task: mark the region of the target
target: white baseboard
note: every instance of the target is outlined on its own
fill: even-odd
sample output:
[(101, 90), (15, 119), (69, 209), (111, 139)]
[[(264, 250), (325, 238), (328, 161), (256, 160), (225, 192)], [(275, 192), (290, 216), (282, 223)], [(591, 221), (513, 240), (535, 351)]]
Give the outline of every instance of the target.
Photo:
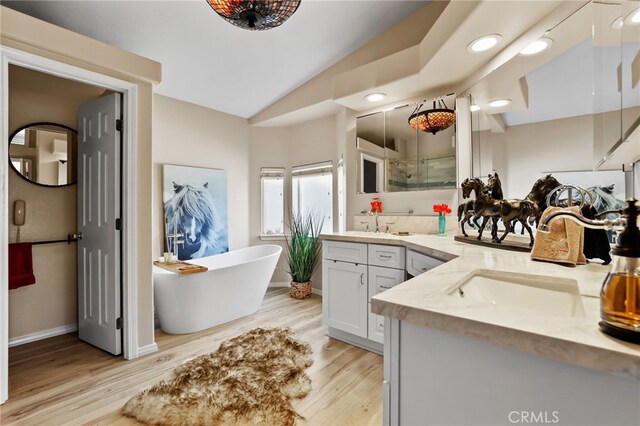
[(18, 346), (24, 344), (29, 343), (48, 338), (69, 333), (74, 332), (78, 330), (78, 323), (73, 323), (50, 329), (32, 333), (22, 336), (10, 338), (8, 343), (9, 347)]
[(141, 357), (158, 351), (158, 347), (156, 343), (154, 343), (149, 345), (141, 347), (138, 348), (138, 357)]
[(321, 289), (313, 288), (312, 289), (312, 294), (322, 296), (322, 291)]

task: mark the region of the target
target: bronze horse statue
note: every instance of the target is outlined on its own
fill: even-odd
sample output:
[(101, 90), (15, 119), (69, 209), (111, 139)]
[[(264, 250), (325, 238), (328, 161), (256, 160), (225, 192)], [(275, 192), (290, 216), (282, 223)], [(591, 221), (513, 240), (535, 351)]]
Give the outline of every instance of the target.
[(553, 190), (562, 185), (550, 173), (543, 178), (538, 179), (534, 184), (529, 194), (524, 198), (535, 204), (535, 210), (534, 215), (536, 226), (539, 224), (542, 214), (547, 207), (547, 196)]
[[(479, 228), (478, 240), (482, 239), (482, 234), (489, 220), (493, 217), (492, 238), (494, 241), (498, 241), (497, 232), (497, 226), (498, 216), (500, 215), (499, 202), (491, 196), (493, 188), (487, 186), (478, 178), (468, 179), (462, 182), (463, 196), (466, 198), (470, 196), (471, 192), (475, 192), (475, 201), (473, 201), (473, 213), (475, 217), (482, 217), (483, 221)], [(464, 230), (464, 219), (461, 224), (463, 235), (468, 236)]]
[[(479, 227), (477, 240), (481, 240), (483, 231), (492, 218), (492, 242), (501, 243), (509, 233), (514, 232), (515, 223), (520, 222), (524, 230), (528, 231), (530, 238), (530, 247), (534, 242), (533, 232), (530, 225), (534, 222), (538, 224), (543, 211), (547, 208), (547, 195), (554, 189), (562, 185), (550, 174), (537, 180), (534, 184), (529, 194), (523, 199), (503, 199), (503, 193), (499, 177), (497, 173), (490, 175), (486, 185), (478, 178), (464, 180), (462, 186), (464, 199), (470, 197), (471, 192), (475, 192), (475, 200), (464, 203), (459, 206), (458, 216), (463, 236), (468, 236), (463, 228), (465, 222), (471, 225), (471, 220), (477, 225), (478, 218), (483, 218), (483, 222)], [(498, 219), (501, 219), (505, 226), (505, 230), (499, 239), (497, 235), (497, 227)]]
[[(463, 198), (468, 198), (472, 192), (475, 192), (475, 199), (489, 197), (500, 201), (503, 197), (501, 182), (497, 173), (488, 175), (488, 182), (486, 186), (479, 178), (467, 179), (462, 183), (463, 194)], [(460, 204), (458, 208), (458, 221), (461, 227), (461, 231), (464, 236), (468, 237), (464, 228), (464, 222), (471, 226), (475, 225), (477, 229), (483, 228), (489, 223), (484, 214), (475, 210), (475, 200), (471, 200), (464, 203)], [(498, 238), (494, 228), (497, 222), (496, 218), (492, 227), (492, 234), (495, 240)], [(481, 226), (478, 222), (479, 218), (483, 218), (483, 223)]]
[[(480, 218), (474, 215), (474, 200), (470, 200), (462, 203), (458, 206), (458, 221), (460, 225), (462, 234), (466, 237), (468, 237), (463, 224), (467, 223), (470, 226), (475, 225), (478, 229), (480, 226), (477, 221)], [(475, 196), (477, 199), (478, 194), (485, 189), (485, 184), (478, 178), (471, 179), (467, 178), (461, 185), (463, 192), (463, 198), (470, 198), (471, 192), (475, 192)]]
[(561, 185), (550, 173), (543, 178), (537, 180), (534, 184), (530, 192), (524, 200), (516, 199), (503, 200), (501, 204), (501, 217), (505, 227), (505, 231), (498, 242), (502, 242), (510, 232), (514, 232), (514, 223), (520, 222), (525, 230), (529, 233), (530, 239), (530, 246), (534, 244), (534, 239), (530, 224), (534, 221), (538, 224), (543, 211), (547, 208), (547, 195), (554, 189)]
[(533, 246), (534, 240), (533, 234), (528, 222), (531, 217), (535, 215), (536, 211), (535, 204), (529, 200), (511, 199), (507, 199), (500, 202), (501, 212), (501, 218), (506, 229), (497, 242), (502, 242), (510, 232), (514, 232), (514, 225), (516, 222), (520, 222), (525, 230), (530, 234), (530, 242), (529, 246)]

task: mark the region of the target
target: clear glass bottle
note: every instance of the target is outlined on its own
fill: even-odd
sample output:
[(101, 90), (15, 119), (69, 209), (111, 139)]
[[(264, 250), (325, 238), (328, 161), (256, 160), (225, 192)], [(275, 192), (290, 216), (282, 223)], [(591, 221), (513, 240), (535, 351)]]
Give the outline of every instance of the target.
[(640, 335), (640, 258), (613, 256), (613, 261), (611, 266), (611, 270), (604, 282), (601, 293), (601, 318), (603, 322), (610, 325), (638, 332)]
[(625, 224), (624, 230), (619, 234), (616, 245), (612, 251), (613, 259), (610, 272), (605, 279), (601, 292), (601, 318), (600, 327), (606, 333), (618, 338), (635, 343), (640, 343), (640, 231), (637, 226), (638, 207), (635, 199), (627, 200), (627, 206), (623, 213)]

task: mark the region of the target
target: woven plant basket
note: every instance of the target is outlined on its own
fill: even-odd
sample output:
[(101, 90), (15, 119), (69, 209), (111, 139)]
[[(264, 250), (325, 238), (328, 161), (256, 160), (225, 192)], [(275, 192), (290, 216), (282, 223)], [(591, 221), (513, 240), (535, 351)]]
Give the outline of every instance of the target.
[(302, 283), (292, 281), (290, 288), (290, 297), (297, 299), (305, 299), (311, 297), (312, 288), (311, 281), (309, 281)]

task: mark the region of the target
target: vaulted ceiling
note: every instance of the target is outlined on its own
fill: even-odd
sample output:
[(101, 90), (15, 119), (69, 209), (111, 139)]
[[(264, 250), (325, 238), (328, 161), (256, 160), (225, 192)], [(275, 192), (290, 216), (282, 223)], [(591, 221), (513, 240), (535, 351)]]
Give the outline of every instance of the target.
[(232, 26), (216, 15), (205, 0), (150, 1), (1, 1), (3, 5), (59, 26), (163, 63), (162, 83), (155, 90), (161, 94), (246, 118), (254, 115), (428, 3), (424, 1), (351, 0), (347, 1), (303, 0), (297, 12), (280, 27), (267, 31), (248, 31)]

